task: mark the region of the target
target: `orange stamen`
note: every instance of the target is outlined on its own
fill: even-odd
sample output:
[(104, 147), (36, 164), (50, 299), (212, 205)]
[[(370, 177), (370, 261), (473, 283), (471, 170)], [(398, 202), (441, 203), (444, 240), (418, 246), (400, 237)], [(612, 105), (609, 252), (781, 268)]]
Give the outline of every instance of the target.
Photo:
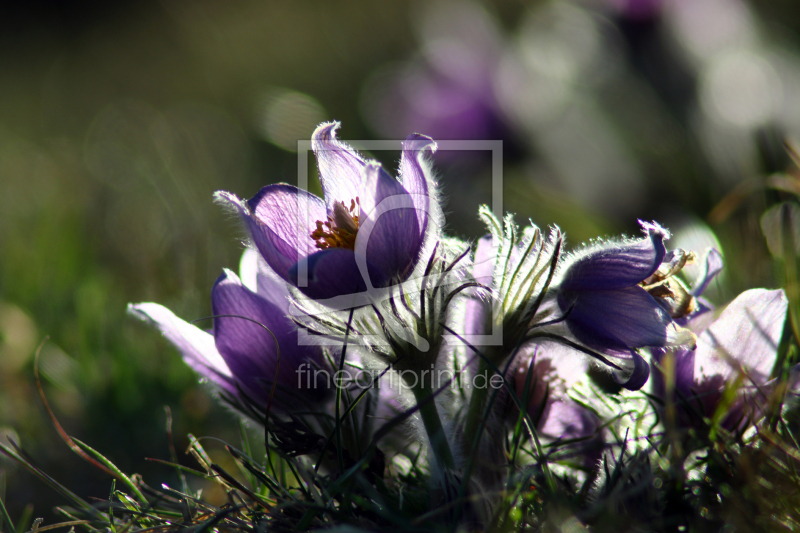
[(350, 204), (349, 209), (343, 201), (334, 204), (333, 213), (327, 217), (326, 221), (316, 221), (316, 228), (310, 235), (315, 242), (316, 247), (320, 249), (339, 248), (354, 250), (355, 242), (359, 227), (359, 213), (360, 203), (357, 196)]

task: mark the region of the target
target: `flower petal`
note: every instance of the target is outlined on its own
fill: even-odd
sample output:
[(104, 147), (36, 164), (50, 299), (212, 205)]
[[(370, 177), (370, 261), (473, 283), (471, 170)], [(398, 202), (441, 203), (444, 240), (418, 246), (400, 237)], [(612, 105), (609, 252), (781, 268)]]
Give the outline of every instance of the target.
[(540, 432), (546, 437), (553, 439), (574, 439), (590, 437), (598, 431), (598, 423), (596, 418), (590, 411), (573, 401), (568, 399), (550, 401), (546, 412), (539, 425)]
[(588, 366), (588, 360), (583, 354), (570, 347), (558, 342), (543, 341), (537, 344), (536, 355), (539, 359), (550, 361), (549, 365), (554, 370), (556, 378), (562, 383), (565, 390), (570, 389), (582, 379), (585, 377)]
[(542, 420), (546, 418), (548, 406), (542, 405), (545, 401), (549, 402), (567, 400), (569, 390), (579, 381), (586, 376), (587, 360), (581, 353), (560, 343), (544, 341), (536, 344), (524, 346), (517, 356), (519, 360), (514, 363), (517, 369), (514, 379), (515, 392), (520, 399), (527, 396), (527, 408), (530, 415), (536, 419), (542, 410)]
[(178, 349), (187, 364), (200, 374), (231, 394), (235, 394), (236, 390), (231, 371), (217, 350), (212, 335), (181, 319), (165, 307), (155, 303), (140, 303), (138, 304), (129, 304), (128, 309), (129, 314), (154, 326)]
[(245, 205), (234, 196), (220, 191), (216, 196), (218, 200), (236, 209), (247, 225), (257, 248), (271, 268), (281, 277), (288, 280), (288, 270), (302, 257), (317, 251), (314, 241), (310, 236), (316, 225), (317, 220), (326, 221), (327, 213), (321, 199), (307, 192), (287, 184), (273, 184), (265, 187)]
[(576, 402), (570, 399), (550, 401), (539, 425), (539, 430), (544, 437), (553, 440), (586, 439), (581, 441), (568, 444), (558, 447), (559, 453), (566, 453), (572, 455), (586, 467), (591, 467), (596, 465), (601, 456), (605, 442), (596, 415)]
[(612, 371), (612, 376), (619, 385), (626, 389), (635, 391), (641, 389), (646, 383), (650, 375), (650, 366), (644, 358), (632, 349), (630, 353), (633, 366), (629, 374), (627, 372), (623, 374), (617, 371)]
[(702, 295), (710, 283), (721, 271), (723, 267), (723, 260), (721, 254), (715, 248), (709, 248), (704, 257), (702, 270), (693, 284), (691, 292), (692, 296), (698, 296)]
[(695, 386), (694, 373), (695, 350), (678, 349), (670, 351), (662, 348), (657, 348), (652, 350), (652, 356), (654, 363), (652, 369), (653, 380), (651, 381), (654, 394), (659, 397), (664, 398), (667, 392), (665, 378), (663, 368), (666, 363), (668, 355), (672, 358), (672, 362), (675, 382), (675, 388), (683, 398), (687, 398), (692, 394), (692, 390)]
[(600, 244), (578, 253), (566, 270), (561, 286), (562, 291), (600, 290), (617, 289), (637, 284), (654, 273), (664, 258), (666, 251), (663, 241), (669, 237), (668, 231), (658, 225), (639, 221), (643, 229), (647, 234), (646, 238), (636, 241), (615, 242), (611, 241)]
[(695, 363), (695, 375), (700, 378), (719, 374), (727, 379), (742, 371), (756, 385), (761, 385), (767, 381), (775, 363), (778, 345), (782, 335), (788, 302), (783, 290), (752, 289), (741, 294), (727, 307), (716, 321), (699, 337)]
[(418, 223), (421, 236), (425, 233), (429, 219), (429, 214), (435, 200), (429, 196), (429, 177), (432, 173), (430, 166), (424, 155), (425, 150), (430, 150), (430, 154), (435, 153), (437, 146), (434, 140), (424, 135), (413, 134), (404, 141), (400, 165), (400, 177), (404, 188), (412, 197), (417, 214)]
[(266, 404), (272, 384), (276, 382), (286, 389), (298, 389), (301, 385), (298, 369), (302, 363), (321, 362), (321, 354), (317, 348), (310, 346), (299, 346), (295, 326), (278, 307), (244, 287), (234, 273), (226, 270), (218, 279), (212, 291), (212, 307), (214, 315), (234, 315), (230, 316), (217, 316), (214, 320), (214, 335), (217, 349), (244, 390), (256, 400)]
[(264, 260), (257, 251), (252, 248), (248, 247), (244, 251), (240, 259), (239, 272), (239, 276), (243, 286), (254, 292), (258, 292), (258, 286), (259, 262)]
[(495, 263), (496, 250), (493, 246), (492, 236), (485, 236), (479, 240), (475, 248), (475, 253), (472, 271), (474, 280), (488, 288), (475, 290), (466, 301), (464, 312), (464, 334), (469, 335), (489, 335), (492, 331), (487, 331), (487, 321), (490, 317), (492, 308), (491, 301), (492, 297), (490, 293), (492, 286), (492, 280)]
[(481, 238), (476, 245), (472, 273), (476, 281), (484, 286), (491, 287), (494, 273), (497, 249), (494, 245), (491, 235), (488, 235)]
[(246, 248), (240, 261), (240, 277), (243, 285), (253, 292), (273, 303), (285, 313), (288, 313), (290, 295), (286, 281), (280, 278), (270, 268), (259, 252), (252, 248)]
[[(579, 341), (594, 349), (603, 350), (624, 350), (632, 348), (668, 346), (684, 339), (677, 335), (677, 329), (669, 316), (645, 290), (637, 286), (633, 286), (614, 290), (594, 291), (583, 291), (569, 295), (559, 294), (558, 303), (562, 311), (569, 313), (566, 319), (567, 327)], [(570, 295), (573, 301), (567, 300)]]
[[(323, 300), (340, 296), (362, 293), (367, 290), (367, 285), (357, 262), (355, 254), (350, 250), (339, 248), (333, 248), (320, 251), (300, 261), (289, 270), (289, 280), (301, 290), (307, 296), (316, 300)], [(379, 269), (367, 262), (366, 269), (373, 287), (384, 287), (387, 281)], [(302, 279), (305, 274), (306, 280)]]
[(337, 122), (330, 122), (319, 125), (312, 135), (312, 148), (315, 153), (320, 174), (320, 179), (328, 211), (331, 212), (335, 202), (343, 202), (347, 205), (357, 197), (361, 196), (360, 188), (365, 161), (348, 145), (336, 139), (336, 132), (341, 124)]
[(355, 246), (355, 254), (365, 256), (368, 262), (381, 270), (388, 277), (398, 276), (405, 279), (419, 256), (422, 239), (413, 200), (400, 183), (392, 178), (376, 163), (367, 163), (362, 186), (361, 209), (360, 225)]

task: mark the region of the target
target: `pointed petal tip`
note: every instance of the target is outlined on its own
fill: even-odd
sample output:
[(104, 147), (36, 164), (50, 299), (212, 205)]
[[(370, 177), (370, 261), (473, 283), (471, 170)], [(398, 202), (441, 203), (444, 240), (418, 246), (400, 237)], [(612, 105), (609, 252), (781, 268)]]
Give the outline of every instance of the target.
[(161, 323), (171, 320), (181, 320), (171, 310), (160, 304), (152, 302), (143, 302), (139, 303), (129, 303), (126, 310), (128, 314), (146, 323), (160, 327)]
[(227, 388), (230, 383), (225, 380), (232, 377), (231, 371), (220, 355), (215, 346), (214, 337), (209, 333), (178, 317), (169, 309), (159, 304), (150, 302), (129, 304), (127, 308), (128, 313), (150, 325), (156, 327), (167, 340), (176, 347), (188, 364), (202, 375), (208, 378), (221, 387)]
[(127, 314), (128, 314), (142, 320), (147, 320), (146, 306), (151, 305), (158, 305), (151, 303), (128, 303), (126, 310)]
[(721, 252), (717, 249), (713, 247), (709, 247), (706, 251), (705, 255), (708, 262), (714, 266), (720, 265), (720, 269), (723, 262), (723, 256)]
[(365, 172), (369, 173), (370, 172), (376, 172), (380, 171), (381, 168), (382, 170), (382, 165), (380, 162), (373, 160), (369, 160), (365, 162)]
[(232, 193), (222, 190), (213, 192), (213, 197), (214, 201), (242, 202), (237, 196)]
[(146, 323), (160, 327), (164, 323), (174, 320), (180, 320), (172, 311), (158, 303), (150, 302), (143, 302), (139, 303), (129, 303), (126, 310), (128, 314)]
[(319, 124), (312, 134), (312, 142), (317, 141), (336, 141), (336, 131), (341, 127), (341, 123), (338, 121), (332, 121)]
[(702, 262), (701, 271), (698, 275), (693, 284), (692, 290), (690, 291), (693, 296), (700, 296), (704, 293), (708, 286), (722, 270), (724, 266), (723, 256), (716, 248), (710, 247), (705, 250)]
[(247, 215), (251, 213), (247, 203), (235, 195), (227, 191), (216, 191), (213, 195), (213, 202), (221, 206), (224, 210), (234, 214), (243, 215)]
[(643, 231), (648, 235), (655, 235), (659, 237), (664, 240), (670, 239), (671, 235), (669, 230), (665, 228), (655, 221), (649, 222), (639, 219), (638, 218), (638, 222), (641, 226)]
[(636, 352), (632, 351), (634, 366), (633, 370), (630, 376), (626, 378), (621, 378), (616, 372), (612, 372), (612, 376), (619, 385), (628, 390), (634, 391), (639, 390), (647, 383), (650, 375), (650, 366), (644, 358)]
[(426, 135), (417, 133), (410, 134), (402, 144), (403, 150), (412, 151), (423, 151), (426, 149), (430, 149), (431, 153), (435, 153), (438, 148), (438, 146), (434, 139)]
[(332, 209), (334, 202), (340, 201), (348, 203), (359, 194), (365, 160), (352, 146), (336, 138), (336, 132), (341, 124), (337, 122), (330, 122), (319, 125), (312, 136), (311, 147), (316, 157), (325, 202), (328, 210)]
[(219, 285), (226, 283), (232, 283), (236, 285), (242, 285), (241, 281), (237, 274), (227, 268), (223, 268), (221, 273), (216, 280), (214, 284), (214, 289)]

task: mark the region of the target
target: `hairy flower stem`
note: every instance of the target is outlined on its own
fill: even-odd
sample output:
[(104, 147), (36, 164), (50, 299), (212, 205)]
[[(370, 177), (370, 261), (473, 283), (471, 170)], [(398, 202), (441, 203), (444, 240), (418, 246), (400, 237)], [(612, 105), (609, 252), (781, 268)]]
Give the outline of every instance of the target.
[(411, 388), (419, 407), (419, 412), (433, 452), (438, 469), (443, 472), (455, 470), (455, 463), (453, 457), (435, 401), (432, 396), (434, 391), (423, 383), (418, 382)]
[[(478, 368), (476, 376), (483, 376), (483, 387), (473, 387), (471, 394), (465, 423), (464, 438), (464, 452), (468, 457), (473, 453), (477, 438), (487, 420), (487, 412), (489, 393), (497, 390), (489, 384), (496, 372), (501, 372), (494, 363), (498, 362), (511, 353), (510, 361), (514, 359), (518, 346), (518, 342), (511, 343), (507, 342), (500, 346), (487, 346), (481, 347), (481, 352), (479, 356)], [(501, 375), (508, 371), (507, 365)], [(512, 338), (519, 338), (521, 335), (513, 335)]]
[(476, 375), (483, 375), (487, 377), (486, 381), (487, 386), (473, 388), (469, 403), (465, 424), (463, 444), (465, 448), (463, 451), (466, 457), (470, 457), (476, 444), (476, 438), (482, 427), (484, 422), (484, 416), (486, 411), (488, 395), (489, 391), (488, 382), (491, 372), (490, 366), (485, 359), (481, 358)]

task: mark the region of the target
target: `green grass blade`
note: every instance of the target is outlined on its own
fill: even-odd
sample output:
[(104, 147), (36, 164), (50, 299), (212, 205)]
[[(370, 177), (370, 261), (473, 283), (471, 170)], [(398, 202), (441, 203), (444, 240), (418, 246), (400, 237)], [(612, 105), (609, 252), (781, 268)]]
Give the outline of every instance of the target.
[(97, 451), (81, 441), (75, 438), (71, 439), (85, 450), (91, 453), (117, 476), (122, 481), (129, 487), (140, 501), (147, 504), (147, 500), (133, 481), (110, 461)]

